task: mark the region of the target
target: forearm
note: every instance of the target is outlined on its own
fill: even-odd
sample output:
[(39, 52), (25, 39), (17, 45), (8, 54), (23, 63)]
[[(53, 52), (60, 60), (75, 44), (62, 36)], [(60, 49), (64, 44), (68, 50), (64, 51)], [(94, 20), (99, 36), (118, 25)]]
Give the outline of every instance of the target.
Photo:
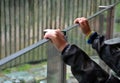
[(68, 45), (63, 51), (62, 53), (63, 61), (67, 64), (71, 66), (71, 69), (73, 74), (79, 82), (80, 83), (89, 83), (87, 82), (92, 83), (105, 83), (106, 81), (107, 79), (108, 81), (109, 76), (106, 72), (99, 67), (95, 62), (88, 57), (86, 53), (81, 50), (81, 49), (74, 45)]
[(101, 36), (96, 33), (96, 36), (95, 34), (92, 38), (92, 36), (87, 39), (92, 41), (91, 42), (90, 44), (92, 44), (93, 49), (95, 49), (102, 60), (112, 69), (114, 69), (112, 70), (116, 72), (116, 74), (120, 76), (120, 51), (116, 51), (119, 50), (120, 46), (120, 41), (117, 42), (119, 43), (108, 44), (104, 43), (105, 39), (104, 41), (104, 36)]

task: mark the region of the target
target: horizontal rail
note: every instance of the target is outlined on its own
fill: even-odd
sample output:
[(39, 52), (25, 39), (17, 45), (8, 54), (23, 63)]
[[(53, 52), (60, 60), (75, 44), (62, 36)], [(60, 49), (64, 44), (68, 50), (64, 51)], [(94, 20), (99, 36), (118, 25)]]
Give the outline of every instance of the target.
[(49, 39), (45, 39), (41, 40), (38, 42), (23, 49), (15, 53), (10, 55), (7, 57), (0, 60), (0, 66), (1, 66), (10, 61), (22, 55), (23, 54), (27, 53), (28, 52), (33, 49), (34, 49), (39, 46), (49, 41)]
[[(118, 2), (115, 3), (115, 4), (107, 6), (106, 8), (100, 11), (99, 11), (91, 16), (87, 18), (88, 20), (92, 19), (92, 18), (97, 16), (107, 10), (115, 6), (120, 3), (120, 1)], [(68, 31), (74, 28), (74, 27), (81, 26), (79, 24), (75, 24), (71, 26), (66, 28), (65, 30), (64, 28), (64, 31)]]
[[(41, 40), (38, 42), (23, 49), (13, 54), (9, 55), (9, 56), (4, 58), (0, 60), (0, 66), (1, 66), (16, 58), (21, 56), (21, 55), (26, 53), (35, 48), (49, 41), (49, 39), (45, 39)], [(119, 3), (120, 3), (120, 1), (116, 3), (112, 5), (111, 5), (100, 11), (87, 18), (88, 20), (92, 19), (92, 18), (97, 16), (107, 10), (113, 7)], [(78, 26), (81, 26), (79, 24), (75, 24), (71, 26), (64, 29), (63, 31), (67, 32), (68, 31)]]
[(100, 11), (89, 17), (88, 18), (89, 21), (91, 18), (95, 17), (100, 14), (109, 9), (120, 3), (120, 1), (112, 5), (107, 6), (106, 8)]

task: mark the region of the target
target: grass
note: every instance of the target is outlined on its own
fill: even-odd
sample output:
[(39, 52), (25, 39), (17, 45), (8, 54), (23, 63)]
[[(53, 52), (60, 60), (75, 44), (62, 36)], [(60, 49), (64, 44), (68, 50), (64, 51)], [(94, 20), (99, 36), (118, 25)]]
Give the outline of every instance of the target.
[(37, 68), (42, 66), (43, 65), (47, 64), (47, 62), (40, 62), (42, 63), (34, 64), (25, 64), (17, 66), (16, 67), (8, 68), (2, 71), (1, 73), (6, 74), (16, 71), (29, 71), (29, 69), (33, 68)]

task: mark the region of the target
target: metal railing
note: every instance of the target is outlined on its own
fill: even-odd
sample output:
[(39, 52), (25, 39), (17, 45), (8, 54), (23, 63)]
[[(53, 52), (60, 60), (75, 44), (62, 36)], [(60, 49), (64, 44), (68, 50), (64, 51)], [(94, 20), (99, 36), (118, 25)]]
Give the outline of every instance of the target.
[[(0, 60), (1, 61), (0, 66), (20, 56), (21, 56), (21, 55), (26, 53), (33, 49), (34, 49), (45, 43), (49, 41), (49, 39), (43, 39), (38, 42), (23, 49), (7, 57)], [(90, 20), (96, 17), (97, 16), (98, 16), (104, 12), (108, 10), (112, 10), (114, 7), (115, 6), (120, 2), (117, 2), (116, 4), (108, 6), (105, 6), (107, 7), (102, 10), (98, 12), (87, 18), (89, 20)], [(65, 33), (74, 28), (80, 26), (78, 24), (74, 24), (74, 25), (68, 27), (63, 30), (64, 33), (65, 31)], [(112, 16), (110, 15), (109, 17), (113, 17), (113, 14)], [(112, 22), (113, 20), (114, 22), (114, 18), (112, 18)], [(111, 14), (111, 12), (107, 12), (110, 14)], [(108, 33), (109, 36), (111, 33)], [(114, 32), (112, 31), (114, 30), (110, 31), (110, 32)], [(110, 29), (109, 25), (108, 28)], [(110, 24), (111, 23), (107, 24), (110, 25)], [(111, 27), (113, 28), (112, 25)], [(113, 11), (112, 13), (114, 13)], [(109, 19), (108, 18), (108, 20), (109, 20)], [(110, 19), (111, 19), (111, 18), (110, 18)]]
[[(63, 29), (68, 26), (70, 26), (73, 24), (73, 20), (77, 17), (81, 17), (82, 16), (87, 17), (91, 16), (98, 11), (99, 11), (98, 8), (99, 5), (110, 5), (120, 0), (96, 0), (98, 1), (91, 0), (87, 1), (89, 0), (0, 0), (0, 59), (4, 58), (24, 48), (37, 42), (43, 38), (43, 30), (49, 28), (58, 28)], [(39, 55), (39, 51), (34, 51), (30, 53), (19, 58), (20, 63), (25, 63), (30, 61), (36, 61), (36, 59), (34, 60), (34, 57), (29, 57), (27, 56), (30, 55), (32, 56), (32, 53), (36, 55), (38, 57), (41, 55), (41, 61), (47, 59), (42, 57), (45, 57), (40, 54)], [(24, 58), (28, 58), (27, 60)], [(40, 58), (37, 59), (40, 60)]]
[[(29, 53), (28, 55), (28, 57), (30, 53), (29, 52), (33, 50), (37, 50), (41, 51), (37, 48), (42, 46), (44, 45), (44, 48), (42, 47), (41, 52), (43, 52), (43, 55), (47, 55), (48, 56), (47, 58), (48, 70), (47, 68), (48, 76), (47, 74), (48, 78), (47, 76), (48, 79), (46, 79), (50, 82), (56, 81), (60, 83), (65, 83), (65, 77), (66, 79), (65, 74), (66, 74), (64, 70), (67, 70), (64, 68), (66, 68), (59, 55), (61, 54), (55, 49), (54, 48), (50, 43), (48, 39), (45, 39), (41, 40), (38, 42), (23, 49), (15, 53), (4, 58), (0, 60), (0, 69), (2, 69), (2, 65), (4, 69), (4, 65), (9, 62), (9, 63), (13, 60), (14, 60), (19, 57), (23, 55), (24, 54)], [(104, 16), (103, 20), (104, 20), (105, 19), (105, 15), (110, 17), (107, 18), (111, 21), (107, 21), (106, 19), (106, 22), (105, 22), (108, 25), (113, 21), (114, 17), (111, 15), (113, 15), (113, 11), (114, 7), (120, 2), (118, 2), (114, 4), (106, 7), (106, 8), (96, 13), (89, 17), (88, 18), (89, 21), (92, 22), (90, 21), (96, 22), (96, 26), (100, 27), (99, 28), (99, 30), (101, 26), (98, 26), (97, 23), (98, 22), (100, 22), (101, 23), (100, 19), (97, 18), (102, 18), (99, 16), (103, 15), (104, 15)], [(78, 41), (82, 41), (80, 40), (80, 36), (79, 38), (77, 37), (81, 35), (79, 35), (78, 30), (79, 25), (78, 24), (74, 24), (76, 25), (73, 25), (64, 29), (63, 31), (65, 32), (68, 37), (68, 41), (72, 43), (76, 43), (76, 40), (78, 42), (80, 43), (77, 43), (77, 44), (81, 43)], [(108, 26), (106, 29), (101, 29), (103, 30), (101, 31), (106, 31), (109, 29), (107, 29), (108, 27), (110, 30), (110, 27)], [(109, 32), (113, 32), (113, 26), (111, 26), (111, 27), (111, 31)], [(111, 33), (107, 33), (108, 36), (112, 34)], [(55, 79), (57, 80), (52, 80), (56, 78), (55, 77), (60, 77)], [(98, 20), (93, 21), (94, 19), (95, 18)], [(55, 73), (55, 71), (60, 71), (57, 73)], [(71, 35), (69, 34), (73, 34), (73, 33), (76, 35)], [(103, 21), (102, 22), (103, 23), (102, 26), (104, 23), (104, 22), (105, 21)], [(83, 46), (81, 47), (85, 47), (85, 48), (87, 47)], [(36, 56), (31, 55), (34, 57)], [(101, 33), (104, 34), (104, 33), (105, 32)], [(74, 36), (76, 37), (74, 38), (73, 36)], [(83, 40), (84, 42), (86, 41), (84, 40)], [(106, 13), (107, 11), (107, 15)], [(109, 36), (108, 38), (110, 38)], [(72, 37), (73, 39), (71, 39)], [(44, 51), (42, 50), (44, 49)]]
[[(0, 70), (2, 70), (2, 69), (16, 65), (19, 65), (23, 59), (27, 62), (33, 61), (33, 63), (36, 59), (37, 61), (42, 59), (43, 60), (47, 60), (48, 67), (47, 70), (48, 74), (47, 76), (47, 80), (50, 82), (56, 82), (56, 81), (60, 83), (65, 83), (66, 78), (65, 76), (66, 72), (66, 68), (64, 64), (61, 59), (60, 54), (52, 45), (53, 44), (50, 44), (49, 40), (45, 39), (41, 39), (43, 40), (39, 40), (38, 42), (31, 45), (17, 52), (3, 58), (3, 60), (1, 57), (0, 64)], [(108, 24), (112, 22), (113, 20), (113, 18), (108, 18), (108, 19), (112, 21), (108, 21), (107, 20), (107, 16), (112, 17), (110, 16), (114, 14), (111, 14), (110, 11), (113, 13), (113, 11), (114, 7), (120, 2), (118, 2), (114, 4), (106, 7), (106, 8), (96, 13), (91, 15), (88, 19), (90, 21), (90, 25), (97, 28), (92, 28), (92, 29), (99, 32), (99, 30), (101, 34), (105, 34), (109, 27), (105, 28), (105, 29), (103, 28), (107, 26), (105, 25)], [(65, 29), (62, 30), (65, 32), (66, 32), (66, 36), (68, 36), (68, 40), (70, 43), (74, 43), (81, 47), (82, 49), (86, 49), (91, 56), (92, 55), (94, 54), (90, 47), (85, 44), (85, 40), (83, 35), (82, 34), (77, 31), (79, 31), (78, 29), (79, 25), (77, 24), (73, 25), (69, 26), (71, 27), (66, 27), (66, 25), (64, 25)], [(67, 25), (70, 25), (71, 23), (70, 19), (67, 19), (67, 21), (69, 21)], [(113, 25), (110, 32), (113, 32)], [(107, 33), (108, 37), (111, 33)], [(100, 27), (103, 27), (101, 31), (101, 29)], [(41, 56), (40, 58), (39, 54), (43, 56)], [(55, 77), (59, 77), (60, 78), (55, 78)], [(101, 20), (100, 18), (102, 18), (102, 22)], [(0, 38), (1, 40), (2, 42), (2, 38)], [(11, 49), (9, 48), (9, 50), (13, 50)], [(103, 21), (104, 19), (105, 21), (105, 22)], [(58, 73), (55, 72), (58, 71)], [(7, 38), (7, 33), (6, 36)], [(38, 53), (38, 56), (35, 55), (37, 55)], [(20, 57), (23, 56), (25, 57)], [(109, 13), (110, 15), (108, 15)], [(108, 23), (106, 22), (110, 22)], [(1, 28), (0, 30), (2, 30)], [(11, 35), (10, 37), (12, 37)], [(109, 36), (108, 38), (110, 38)], [(6, 37), (5, 39), (7, 39)], [(87, 49), (85, 48), (89, 48)], [(73, 19), (72, 20), (73, 22)], [(65, 23), (65, 20), (64, 21)], [(102, 23), (104, 24), (101, 24)], [(16, 32), (16, 29), (15, 30)], [(80, 42), (81, 41), (83, 42)]]

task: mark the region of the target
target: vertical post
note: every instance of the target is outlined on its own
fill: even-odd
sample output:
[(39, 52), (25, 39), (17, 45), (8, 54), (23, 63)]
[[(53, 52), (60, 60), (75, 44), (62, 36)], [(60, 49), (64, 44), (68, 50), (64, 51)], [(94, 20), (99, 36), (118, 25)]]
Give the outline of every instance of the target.
[(107, 17), (107, 22), (106, 35), (106, 39), (109, 39), (113, 37), (113, 33), (114, 21), (114, 7), (112, 7), (108, 10)]
[[(114, 16), (114, 11), (113, 13), (114, 9), (113, 7), (109, 9), (107, 13), (107, 18), (106, 23), (107, 21), (106, 31), (106, 35), (105, 33), (106, 39), (110, 39), (113, 35), (113, 30)], [(99, 31), (101, 35), (103, 31), (104, 17), (102, 13), (100, 16), (99, 22), (100, 20), (99, 25)], [(108, 72), (109, 72), (109, 68), (103, 61), (99, 59), (100, 66)], [(99, 6), (99, 10), (101, 10), (109, 6)]]
[(65, 71), (65, 66), (61, 58), (61, 56), (59, 52), (58, 52), (56, 48), (55, 50), (55, 47), (49, 42), (48, 48), (48, 52), (46, 53), (48, 53), (47, 64), (47, 82), (50, 83), (65, 83), (65, 72), (64, 69)]
[[(101, 34), (103, 34), (104, 20), (104, 15), (101, 13), (99, 16), (99, 27), (98, 32)], [(104, 6), (99, 6), (99, 7), (100, 12), (103, 8), (104, 10)]]
[(47, 61), (47, 83), (66, 83), (66, 66), (63, 62), (61, 55), (53, 45), (53, 44), (50, 43), (52, 42), (48, 42), (48, 51), (47, 49), (48, 53), (47, 51), (48, 55), (47, 58), (48, 56)]
[[(99, 33), (102, 34), (103, 34), (104, 26), (104, 15), (102, 14), (100, 14), (99, 19)], [(99, 65), (107, 72), (109, 72), (109, 69), (107, 65), (100, 59), (99, 60)], [(99, 6), (99, 10), (105, 9), (107, 7), (105, 6)]]
[[(106, 23), (107, 21), (106, 32), (106, 39), (108, 39), (112, 38), (113, 34), (113, 29), (114, 25), (113, 27), (114, 21), (114, 7), (112, 7), (108, 10), (107, 15)], [(102, 29), (103, 25), (102, 27), (103, 23), (101, 22), (105, 22), (102, 20), (104, 20), (104, 16), (102, 15), (100, 15), (100, 29)], [(103, 9), (109, 6), (99, 6), (99, 10)], [(101, 30), (100, 31), (101, 33)]]

